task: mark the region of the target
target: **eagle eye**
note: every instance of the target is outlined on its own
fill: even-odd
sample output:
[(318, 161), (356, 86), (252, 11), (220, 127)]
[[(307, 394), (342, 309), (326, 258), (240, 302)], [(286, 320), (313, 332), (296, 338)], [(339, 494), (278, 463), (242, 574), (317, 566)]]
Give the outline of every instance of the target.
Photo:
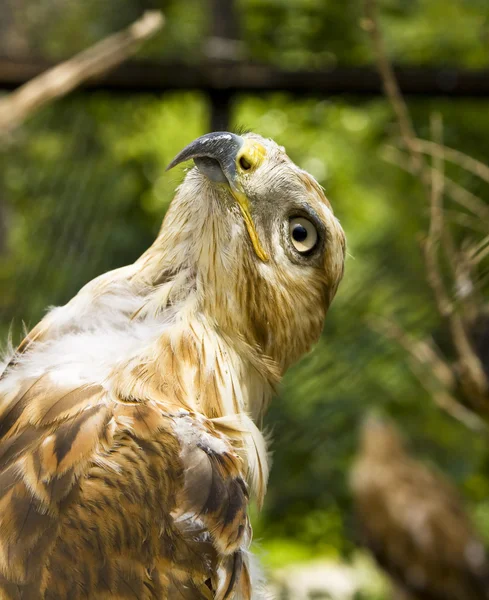
[(312, 252), (317, 245), (318, 244), (319, 236), (316, 228), (311, 221), (303, 217), (294, 217), (289, 220), (289, 233), (291, 242), (295, 249), (302, 255), (306, 255)]

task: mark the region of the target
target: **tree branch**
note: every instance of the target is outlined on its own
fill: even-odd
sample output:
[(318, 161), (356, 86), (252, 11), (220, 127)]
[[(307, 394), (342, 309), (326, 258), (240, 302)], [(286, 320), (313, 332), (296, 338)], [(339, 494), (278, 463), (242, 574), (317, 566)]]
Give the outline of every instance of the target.
[(409, 364), (413, 373), (435, 402), (441, 409), (473, 431), (488, 433), (486, 422), (475, 413), (461, 404), (452, 393), (456, 386), (456, 382), (451, 369), (444, 361), (436, 350), (433, 341), (425, 341), (415, 340), (396, 323), (382, 318), (370, 319), (371, 327), (388, 338), (398, 343), (410, 356)]
[[(444, 178), (444, 186), (446, 194), (454, 201), (461, 206), (462, 206), (487, 223), (489, 223), (489, 207), (482, 199), (466, 189), (445, 175)], [(394, 146), (386, 145), (383, 149), (383, 159), (393, 164), (414, 175), (416, 174), (412, 168), (406, 154)], [(484, 229), (487, 230), (487, 224)]]
[[(443, 317), (447, 317), (451, 314), (453, 307), (445, 287), (439, 266), (438, 250), (443, 234), (444, 229), (443, 214), (443, 186), (444, 188), (443, 156), (433, 157), (433, 163), (431, 171), (430, 219), (430, 223), (428, 235), (423, 245), (424, 254), (428, 281), (433, 291), (439, 312)], [(433, 132), (438, 138), (441, 134), (441, 119), (433, 118), (431, 123)]]
[(0, 99), (0, 135), (10, 132), (17, 127), (27, 118), (42, 107), (56, 99), (67, 94), (88, 79), (94, 78), (115, 67), (136, 52), (144, 41), (151, 37), (163, 26), (164, 18), (160, 11), (149, 11), (127, 28), (103, 40), (72, 58), (52, 68), (36, 77), (5, 97)]
[(415, 146), (415, 142), (417, 138), (408, 109), (399, 87), (391, 64), (387, 57), (383, 40), (378, 23), (378, 12), (376, 0), (365, 0), (365, 14), (366, 18), (363, 23), (365, 29), (369, 34), (371, 38), (377, 64), (377, 67), (382, 80), (384, 89), (396, 115), (403, 143), (410, 154), (413, 166), (417, 171), (422, 167), (421, 158), (418, 151)]
[(484, 259), (485, 257), (489, 255), (489, 235), (487, 235), (482, 241), (473, 248), (470, 254), (470, 258), (477, 263)]
[[(467, 298), (461, 298), (460, 306), (455, 307), (447, 291), (440, 266), (439, 247), (443, 242), (443, 249), (456, 283), (458, 272), (457, 251), (450, 234), (443, 221), (443, 196), (445, 181), (443, 164), (446, 158), (463, 165), (489, 181), (489, 167), (452, 149), (444, 147), (441, 142), (441, 121), (431, 123), (435, 141), (429, 142), (417, 139), (407, 106), (401, 93), (386, 53), (378, 23), (378, 13), (376, 0), (364, 0), (366, 20), (365, 27), (370, 34), (378, 68), (388, 98), (397, 117), (402, 141), (410, 156), (410, 170), (418, 175), (430, 204), (430, 222), (429, 233), (424, 246), (424, 255), (428, 281), (433, 291), (439, 313), (447, 319), (453, 345), (458, 357), (459, 372), (462, 386), (474, 409), (484, 414), (485, 419), (489, 411), (489, 379), (486, 375), (481, 361), (473, 346), (468, 325), (475, 312)], [(429, 167), (423, 157), (424, 152), (432, 156), (433, 166)]]
[(441, 156), (446, 160), (458, 165), (469, 172), (475, 175), (489, 184), (489, 166), (460, 151), (443, 145), (434, 141), (425, 140), (418, 138), (413, 141), (413, 146), (417, 152), (437, 157)]
[[(427, 244), (434, 244), (430, 236), (425, 244), (425, 260), (429, 282), (434, 292), (439, 312), (447, 318), (453, 343), (458, 355), (463, 372), (464, 384), (474, 402), (480, 405), (483, 398), (487, 398), (489, 391), (489, 383), (485, 374), (483, 366), (473, 348), (463, 318), (453, 309), (440, 280), (437, 267), (434, 263), (433, 248), (427, 248)], [(412, 170), (393, 147), (388, 147), (389, 153), (385, 158), (406, 169)], [(440, 219), (435, 206), (435, 221)], [(434, 227), (439, 227), (439, 221)]]

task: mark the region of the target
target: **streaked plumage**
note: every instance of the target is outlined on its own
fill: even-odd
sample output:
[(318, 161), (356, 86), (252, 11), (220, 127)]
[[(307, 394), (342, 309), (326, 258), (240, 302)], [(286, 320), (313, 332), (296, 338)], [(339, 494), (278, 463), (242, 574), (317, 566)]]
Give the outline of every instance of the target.
[[(246, 510), (251, 493), (262, 503), (268, 476), (267, 446), (258, 427), (274, 390), (287, 367), (307, 352), (320, 334), (325, 315), (343, 273), (344, 235), (320, 187), (312, 177), (294, 165), (278, 145), (255, 135), (238, 136), (222, 133), (205, 135), (185, 149), (174, 162), (194, 158), (198, 167), (190, 170), (172, 202), (155, 243), (134, 264), (105, 274), (86, 285), (66, 306), (53, 309), (24, 340), (0, 378), (0, 598), (33, 599), (198, 599), (251, 598), (253, 584), (248, 549), (252, 534)], [(296, 250), (291, 231), (295, 217), (306, 218), (317, 228), (318, 242), (307, 255)], [(303, 231), (299, 231), (301, 250), (309, 243)]]
[(352, 471), (351, 484), (365, 544), (369, 547), (379, 564), (389, 575), (397, 586), (399, 600), (487, 600), (489, 596), (489, 566), (483, 545), (476, 534), (464, 509), (462, 500), (449, 481), (409, 456), (393, 424), (374, 418), (369, 418), (364, 426), (360, 453)]

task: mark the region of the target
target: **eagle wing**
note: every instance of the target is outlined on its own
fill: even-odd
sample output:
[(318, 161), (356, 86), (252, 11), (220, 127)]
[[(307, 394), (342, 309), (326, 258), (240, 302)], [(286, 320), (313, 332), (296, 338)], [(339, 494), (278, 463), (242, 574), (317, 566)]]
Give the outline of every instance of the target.
[(213, 422), (202, 415), (182, 408), (179, 402), (134, 392), (128, 397), (102, 383), (81, 382), (76, 373), (30, 368), (28, 378), (21, 364), (37, 341), (29, 341), (0, 379), (0, 596), (7, 599), (149, 598), (231, 598), (236, 592), (246, 599), (250, 594), (250, 580), (244, 552), (251, 534), (247, 515), (248, 494), (240, 459), (228, 437)]
[[(421, 600), (484, 600), (488, 598), (489, 570), (483, 546), (474, 534), (458, 494), (445, 479), (413, 461), (403, 459), (395, 466), (370, 465), (368, 459), (356, 465), (357, 479), (356, 499), (365, 542), (383, 568), (408, 591)], [(379, 470), (377, 476), (371, 477), (368, 472), (373, 468)]]

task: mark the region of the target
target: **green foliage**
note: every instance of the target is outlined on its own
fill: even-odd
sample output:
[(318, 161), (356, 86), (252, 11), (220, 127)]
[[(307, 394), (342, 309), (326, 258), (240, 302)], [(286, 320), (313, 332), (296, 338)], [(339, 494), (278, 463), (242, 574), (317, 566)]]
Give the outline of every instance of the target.
[[(254, 59), (271, 62), (291, 70), (303, 68), (315, 69), (333, 67), (338, 63), (363, 64), (371, 61), (370, 45), (360, 27), (362, 17), (362, 2), (358, 0), (349, 0), (342, 2), (315, 0), (238, 0), (244, 19), (244, 34), (249, 54)], [(393, 59), (400, 63), (434, 63), (475, 67), (486, 67), (489, 44), (489, 11), (485, 0), (470, 1), (452, 0), (380, 0), (379, 4), (382, 14), (387, 46)]]
[(103, 38), (124, 28), (140, 17), (143, 11), (156, 8), (163, 10), (166, 21), (165, 31), (146, 44), (140, 56), (177, 59), (187, 62), (195, 62), (203, 36), (208, 28), (206, 4), (198, 0), (120, 0), (109, 2), (102, 2), (98, 0), (73, 0), (62, 5), (54, 0), (20, 0), (1, 6), (2, 16), (6, 11), (13, 23), (23, 51), (39, 58), (59, 60), (83, 50)]

